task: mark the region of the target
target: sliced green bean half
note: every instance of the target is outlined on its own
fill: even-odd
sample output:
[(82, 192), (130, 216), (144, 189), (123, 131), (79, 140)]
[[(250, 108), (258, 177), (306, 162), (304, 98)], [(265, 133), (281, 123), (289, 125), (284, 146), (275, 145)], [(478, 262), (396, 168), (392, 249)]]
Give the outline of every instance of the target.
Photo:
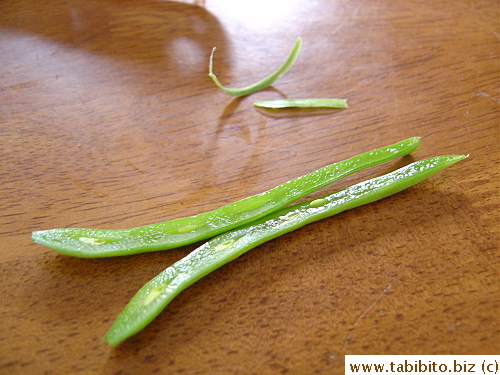
[(297, 38), (289, 55), (285, 62), (273, 73), (269, 75), (269, 76), (258, 82), (249, 86), (241, 88), (228, 88), (223, 86), (213, 72), (213, 58), (216, 48), (214, 47), (211, 54), (209, 64), (209, 75), (218, 87), (231, 96), (241, 97), (263, 90), (269, 87), (282, 75), (291, 67), (299, 52), (301, 45), (301, 37)]
[(256, 107), (273, 109), (294, 108), (326, 108), (341, 109), (348, 108), (347, 99), (325, 98), (311, 98), (309, 99), (282, 99), (267, 101), (260, 101), (253, 103)]
[(211, 211), (192, 216), (130, 229), (107, 230), (103, 229), (61, 228), (32, 232), (32, 240), (66, 255), (88, 258), (119, 256), (179, 247), (212, 237), (255, 220), (279, 209), (343, 177), (360, 170), (410, 153), (418, 147), (421, 137), (414, 137), (380, 149), (365, 153), (325, 167), (293, 180), (260, 194), (255, 195)]
[(162, 272), (141, 288), (117, 318), (104, 338), (110, 345), (115, 346), (124, 340), (140, 331), (147, 325), (183, 290), (201, 278), (258, 245), (310, 223), (336, 214), (346, 210), (376, 201), (401, 191), (423, 180), (450, 165), (464, 158), (464, 155), (447, 155), (415, 162), (393, 172), (352, 186), (324, 197), (285, 208), (246, 226), (223, 234), (207, 242)]

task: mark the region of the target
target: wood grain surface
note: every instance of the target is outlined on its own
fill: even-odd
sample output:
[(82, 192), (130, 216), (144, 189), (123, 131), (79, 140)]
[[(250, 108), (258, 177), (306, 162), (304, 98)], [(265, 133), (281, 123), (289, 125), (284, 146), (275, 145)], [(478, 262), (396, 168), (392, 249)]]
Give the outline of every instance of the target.
[[(499, 3), (494, 0), (365, 0), (207, 1), (189, 2), (122, 0), (1, 0), (0, 5), (0, 235), (0, 374), (342, 374), (345, 354), (499, 354), (498, 198), (499, 84)], [(115, 318), (138, 289), (151, 278), (197, 246), (113, 259), (86, 260), (63, 256), (30, 241), (31, 231), (60, 227), (126, 228), (197, 214), (268, 189), (323, 166), (413, 136), (422, 136), (421, 146), (412, 155), (354, 175), (312, 195), (319, 196), (423, 158), (445, 154), (470, 154), (468, 158), (400, 194), (307, 226), (262, 245), (212, 273), (179, 295), (151, 325), (114, 349), (101, 340)], [(207, 76), (211, 48), (218, 46), (213, 68), (223, 84), (235, 88), (252, 84), (278, 68), (298, 35), (304, 42), (295, 65), (268, 90), (236, 100), (220, 91)], [(255, 110), (253, 101), (282, 98), (347, 97), (350, 109), (325, 113), (291, 113), (286, 116), (271, 116)]]

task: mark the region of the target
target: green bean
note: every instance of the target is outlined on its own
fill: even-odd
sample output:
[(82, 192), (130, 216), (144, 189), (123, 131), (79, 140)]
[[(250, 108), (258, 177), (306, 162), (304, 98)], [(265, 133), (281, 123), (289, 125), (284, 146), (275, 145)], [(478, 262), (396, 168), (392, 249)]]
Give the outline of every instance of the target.
[(212, 50), (209, 62), (209, 75), (218, 87), (228, 94), (234, 96), (239, 97), (249, 95), (255, 92), (263, 90), (269, 87), (282, 75), (289, 69), (295, 60), (299, 52), (301, 45), (301, 37), (297, 38), (289, 55), (285, 62), (273, 73), (259, 82), (246, 87), (234, 89), (235, 88), (227, 88), (223, 86), (213, 72), (213, 56), (216, 49), (215, 46)]
[(211, 211), (192, 216), (130, 229), (109, 230), (76, 228), (60, 228), (33, 232), (31, 240), (66, 255), (87, 258), (93, 258), (128, 255), (150, 251), (163, 250), (182, 246), (212, 237), (255, 220), (279, 209), (339, 179), (357, 171), (410, 153), (418, 147), (421, 138), (414, 137), (380, 149), (365, 153), (325, 167), (293, 180), (260, 194), (238, 201)]
[(339, 109), (348, 108), (347, 99), (321, 98), (311, 99), (283, 99), (267, 101), (259, 101), (254, 103), (255, 107), (267, 108), (271, 109), (294, 108), (332, 108)]
[(225, 233), (207, 242), (162, 272), (141, 288), (117, 318), (104, 338), (110, 345), (115, 346), (127, 338), (139, 332), (146, 326), (183, 290), (201, 278), (258, 245), (310, 223), (336, 214), (346, 210), (376, 201), (401, 191), (419, 182), (450, 165), (464, 158), (464, 155), (447, 155), (415, 162), (393, 172), (355, 185), (311, 201), (284, 208), (252, 223), (230, 232)]

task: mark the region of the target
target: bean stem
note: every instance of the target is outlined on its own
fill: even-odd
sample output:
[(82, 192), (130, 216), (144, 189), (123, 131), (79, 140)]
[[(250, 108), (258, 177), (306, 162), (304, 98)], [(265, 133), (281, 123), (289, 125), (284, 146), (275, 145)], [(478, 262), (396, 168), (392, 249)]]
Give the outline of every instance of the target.
[(216, 49), (215, 46), (212, 50), (209, 62), (209, 75), (218, 87), (228, 94), (237, 97), (246, 96), (265, 89), (269, 87), (282, 75), (291, 67), (299, 52), (301, 45), (301, 37), (297, 38), (289, 55), (285, 62), (274, 72), (262, 80), (249, 86), (241, 88), (228, 88), (222, 85), (216, 76), (213, 72), (213, 57)]
[(312, 98), (310, 99), (282, 99), (267, 101), (259, 101), (254, 103), (255, 107), (267, 108), (271, 109), (294, 108), (336, 108), (341, 109), (348, 108), (347, 99), (325, 98)]

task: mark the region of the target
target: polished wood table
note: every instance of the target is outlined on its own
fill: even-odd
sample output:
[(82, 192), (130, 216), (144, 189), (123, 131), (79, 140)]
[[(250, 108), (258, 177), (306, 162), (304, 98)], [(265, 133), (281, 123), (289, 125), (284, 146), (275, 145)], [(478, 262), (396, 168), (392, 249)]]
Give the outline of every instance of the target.
[[(499, 17), (498, 1), (320, 0), (253, 1), (213, 0), (190, 2), (119, 0), (4, 0), (0, 2), (0, 165), (2, 209), (0, 215), (0, 374), (342, 374), (346, 354), (499, 354), (499, 301), (498, 257)], [(145, 330), (114, 348), (101, 340), (115, 318), (142, 284), (200, 245), (195, 244), (177, 249), (116, 258), (82, 259), (62, 255), (30, 241), (31, 231), (60, 227), (127, 228), (200, 213), (263, 191), (328, 164), (414, 136), (422, 136), (421, 146), (411, 155), (353, 175), (311, 195), (317, 197), (424, 158), (445, 154), (469, 154), (468, 158), (401, 193), (309, 225), (260, 246), (214, 272), (180, 294)], [(232, 98), (216, 87), (207, 74), (210, 51), (215, 45), (214, 70), (223, 84), (239, 88), (260, 80), (282, 64), (298, 35), (304, 42), (294, 66), (268, 89), (244, 98)], [(348, 110), (263, 113), (253, 108), (255, 100), (286, 98), (338, 97), (348, 99)]]

